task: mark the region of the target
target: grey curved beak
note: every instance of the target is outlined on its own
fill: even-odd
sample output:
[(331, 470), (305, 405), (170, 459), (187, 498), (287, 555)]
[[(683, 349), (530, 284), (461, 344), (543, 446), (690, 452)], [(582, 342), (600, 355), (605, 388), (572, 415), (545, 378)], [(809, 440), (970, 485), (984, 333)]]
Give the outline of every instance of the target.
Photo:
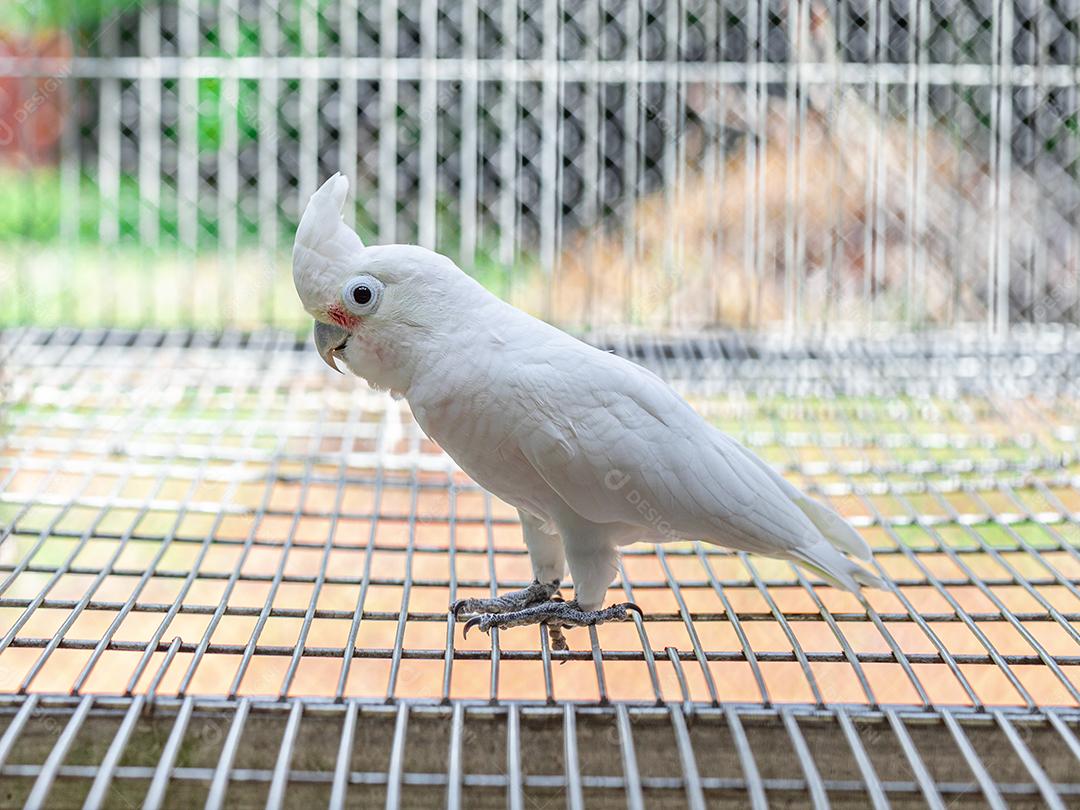
[(316, 321), (314, 328), (314, 340), (317, 351), (326, 364), (336, 371), (342, 373), (335, 363), (335, 352), (343, 348), (348, 338), (348, 332), (340, 327), (334, 325)]

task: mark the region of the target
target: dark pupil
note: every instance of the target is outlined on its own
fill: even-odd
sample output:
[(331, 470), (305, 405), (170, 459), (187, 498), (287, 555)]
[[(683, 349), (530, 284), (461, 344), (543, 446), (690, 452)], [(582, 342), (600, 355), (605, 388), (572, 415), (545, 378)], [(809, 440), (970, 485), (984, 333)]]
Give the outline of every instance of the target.
[(360, 305), (365, 305), (370, 302), (372, 295), (371, 290), (365, 286), (359, 286), (354, 288), (353, 295), (354, 301)]

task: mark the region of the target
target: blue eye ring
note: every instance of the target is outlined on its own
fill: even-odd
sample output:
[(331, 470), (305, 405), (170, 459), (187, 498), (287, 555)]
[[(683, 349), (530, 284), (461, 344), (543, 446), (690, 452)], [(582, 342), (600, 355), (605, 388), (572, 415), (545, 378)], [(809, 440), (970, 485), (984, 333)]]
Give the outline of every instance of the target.
[(351, 313), (358, 315), (370, 315), (376, 311), (380, 302), (384, 286), (379, 280), (369, 275), (362, 275), (351, 279), (343, 285), (341, 297), (344, 305)]

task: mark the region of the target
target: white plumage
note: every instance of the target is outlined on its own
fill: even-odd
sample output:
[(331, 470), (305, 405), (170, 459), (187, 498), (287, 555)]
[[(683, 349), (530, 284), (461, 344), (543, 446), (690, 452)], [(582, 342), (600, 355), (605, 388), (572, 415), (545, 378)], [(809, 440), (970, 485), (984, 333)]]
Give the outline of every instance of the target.
[[(536, 578), (542, 582), (561, 578), (567, 563), (581, 608), (598, 608), (616, 572), (618, 546), (637, 541), (700, 540), (731, 548), (795, 561), (818, 572), (834, 584), (858, 594), (860, 584), (884, 588), (883, 582), (846, 555), (870, 562), (872, 553), (861, 536), (833, 511), (804, 495), (747, 449), (705, 422), (674, 390), (650, 372), (622, 358), (595, 349), (499, 300), (442, 256), (414, 246), (365, 247), (340, 218), (348, 182), (337, 174), (313, 195), (298, 230), (294, 252), (294, 281), (305, 307), (324, 327), (320, 349), (329, 360), (337, 356), (358, 376), (406, 398), (420, 426), (480, 485), (519, 509)], [(355, 317), (342, 299), (342, 287), (359, 275), (384, 284), (376, 312)]]

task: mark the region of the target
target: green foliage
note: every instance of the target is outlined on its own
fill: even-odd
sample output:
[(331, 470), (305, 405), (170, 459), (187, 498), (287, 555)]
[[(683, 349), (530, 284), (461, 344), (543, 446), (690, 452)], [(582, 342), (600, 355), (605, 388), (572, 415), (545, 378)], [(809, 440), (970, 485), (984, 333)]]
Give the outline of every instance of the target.
[(199, 79), (197, 104), (198, 120), (198, 148), (201, 153), (217, 151), (223, 143), (225, 121), (230, 115), (236, 118), (237, 141), (238, 147), (258, 139), (258, 110), (259, 96), (257, 82), (245, 80), (239, 82), (235, 104), (227, 103), (223, 96), (223, 82), (219, 78)]
[(0, 2), (0, 30), (24, 33), (61, 28), (68, 30), (93, 30), (104, 20), (115, 14), (138, 8), (138, 0), (22, 0), (22, 2)]

